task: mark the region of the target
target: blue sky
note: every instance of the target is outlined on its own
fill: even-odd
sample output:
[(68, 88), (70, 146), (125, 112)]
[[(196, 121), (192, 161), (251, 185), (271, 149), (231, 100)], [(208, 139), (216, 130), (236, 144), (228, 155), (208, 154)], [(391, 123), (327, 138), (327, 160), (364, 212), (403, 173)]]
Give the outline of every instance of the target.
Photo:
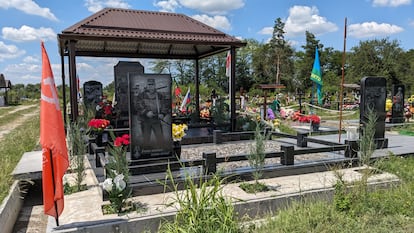
[[(270, 38), (275, 19), (279, 17), (285, 22), (286, 38), (298, 51), (305, 42), (305, 31), (310, 31), (326, 47), (330, 47), (342, 51), (343, 47), (344, 21), (347, 17), (347, 52), (361, 41), (386, 38), (398, 41), (404, 50), (414, 49), (414, 9), (412, 0), (349, 0), (345, 1), (333, 0), (65, 0), (0, 0), (0, 71), (12, 84), (23, 83), (39, 83), (41, 78), (41, 64), (40, 43), (43, 39), (50, 59), (57, 84), (61, 84), (60, 57), (58, 53), (57, 34), (101, 9), (105, 7), (110, 7), (182, 13), (201, 21), (226, 33), (241, 38), (252, 38), (264, 43)], [(106, 85), (113, 80), (113, 67), (120, 60), (127, 60), (116, 58), (77, 58), (77, 69), (82, 83), (89, 80), (97, 80)], [(149, 73), (148, 60), (140, 60), (146, 68)]]

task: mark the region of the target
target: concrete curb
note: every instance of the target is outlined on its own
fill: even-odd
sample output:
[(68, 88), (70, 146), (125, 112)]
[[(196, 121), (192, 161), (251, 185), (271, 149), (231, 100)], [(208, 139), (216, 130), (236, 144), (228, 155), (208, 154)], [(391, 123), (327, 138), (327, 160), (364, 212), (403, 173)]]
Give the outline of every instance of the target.
[(24, 202), (24, 198), (22, 197), (21, 188), (21, 184), (20, 180), (15, 180), (13, 184), (10, 189), (8, 196), (4, 199), (0, 207), (0, 220), (1, 232), (7, 233), (11, 233), (13, 230), (14, 226)]
[[(51, 232), (56, 233), (85, 232), (91, 233), (110, 232), (157, 232), (160, 225), (163, 221), (168, 221), (173, 220), (176, 214), (176, 211), (171, 211), (158, 214), (144, 216), (144, 217), (117, 217), (110, 219), (105, 219), (97, 221), (75, 223), (64, 226), (54, 228)], [(330, 187), (326, 188), (310, 190), (273, 197), (257, 198), (259, 199), (237, 202), (234, 204), (235, 210), (240, 218), (247, 216), (251, 218), (264, 217), (269, 214), (274, 213), (278, 210), (290, 205), (292, 202), (300, 200), (304, 198), (308, 198), (312, 200), (330, 200), (333, 198), (334, 188)], [(370, 189), (385, 188), (390, 186), (399, 184), (399, 179), (393, 179), (369, 182), (368, 185)]]

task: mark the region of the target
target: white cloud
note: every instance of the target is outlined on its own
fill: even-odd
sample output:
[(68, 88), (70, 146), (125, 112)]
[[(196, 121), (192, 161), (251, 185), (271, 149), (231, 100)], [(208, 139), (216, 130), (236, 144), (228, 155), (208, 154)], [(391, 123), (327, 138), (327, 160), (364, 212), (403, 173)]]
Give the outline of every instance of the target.
[(166, 12), (175, 12), (175, 9), (181, 6), (179, 4), (176, 0), (162, 0), (164, 1), (159, 1), (154, 3), (154, 6), (161, 8), (161, 10), (159, 11)]
[(55, 16), (50, 10), (49, 8), (43, 8), (38, 5), (38, 4), (31, 0), (0, 0), (0, 8), (8, 9), (10, 8), (14, 8), (23, 12), (30, 15), (35, 15), (43, 17), (54, 21), (58, 21), (58, 20)]
[(294, 6), (289, 9), (289, 15), (285, 23), (285, 27), (286, 35), (290, 37), (302, 36), (305, 35), (305, 32), (308, 31), (316, 35), (320, 35), (331, 32), (334, 32), (338, 30), (338, 27), (334, 23), (330, 22), (324, 17), (320, 16), (317, 7), (299, 6)]
[(25, 54), (26, 53), (25, 50), (20, 50), (17, 46), (13, 45), (8, 45), (1, 41), (0, 42), (0, 61), (4, 61), (6, 59), (10, 59), (19, 57)]
[(365, 22), (361, 24), (355, 24), (349, 25), (348, 29), (349, 35), (358, 38), (364, 38), (376, 36), (385, 36), (402, 32), (404, 29), (396, 25), (394, 25), (383, 23), (380, 24), (376, 22)]
[(231, 25), (228, 19), (224, 16), (215, 16), (211, 17), (207, 15), (203, 14), (204, 15), (195, 15), (191, 16), (191, 17), (208, 25), (214, 28), (219, 29), (225, 30), (229, 30), (231, 29)]
[(23, 41), (27, 41), (44, 40), (44, 41), (51, 40), (56, 40), (57, 34), (51, 28), (47, 28), (41, 27), (37, 29), (29, 26), (24, 25), (19, 29), (18, 29), (10, 27), (4, 27), (2, 30), (3, 38), (9, 40), (21, 42)]
[(273, 29), (275, 28), (271, 27), (265, 27), (261, 29), (258, 33), (264, 35), (272, 35), (273, 33)]
[(25, 63), (38, 63), (40, 62), (40, 58), (38, 57), (30, 56), (25, 57), (23, 60)]
[(404, 5), (409, 5), (411, 4), (411, 0), (373, 0), (372, 5), (376, 7), (398, 7)]
[(244, 0), (178, 0), (180, 4), (184, 6), (185, 7), (203, 12), (210, 14), (218, 15), (222, 15), (227, 13), (229, 11), (241, 8), (244, 6)]
[(123, 0), (85, 0), (85, 4), (84, 4), (90, 12), (94, 13), (107, 7), (120, 8), (124, 8), (128, 9), (132, 7), (131, 6)]
[(10, 64), (5, 68), (4, 73), (7, 74), (8, 79), (12, 80), (13, 85), (14, 84), (21, 84), (36, 83), (40, 83), (41, 79), (41, 66), (38, 64), (19, 63), (21, 64)]

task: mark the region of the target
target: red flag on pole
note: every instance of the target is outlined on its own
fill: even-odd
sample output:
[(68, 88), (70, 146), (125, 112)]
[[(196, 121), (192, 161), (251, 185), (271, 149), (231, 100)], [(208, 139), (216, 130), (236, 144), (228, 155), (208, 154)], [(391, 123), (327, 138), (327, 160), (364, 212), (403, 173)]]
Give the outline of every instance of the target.
[(230, 51), (227, 52), (226, 61), (226, 76), (229, 77), (230, 77), (231, 73), (231, 55)]
[(69, 164), (68, 157), (63, 120), (56, 87), (48, 56), (43, 43), (41, 41), (42, 59), (42, 70), (41, 93), (40, 120), (40, 142), (42, 147), (43, 165), (42, 177), (43, 195), (44, 213), (54, 217), (57, 221), (64, 208), (64, 195), (62, 178), (66, 171)]
[(178, 85), (175, 89), (175, 96), (179, 96), (181, 94), (181, 90), (179, 86)]

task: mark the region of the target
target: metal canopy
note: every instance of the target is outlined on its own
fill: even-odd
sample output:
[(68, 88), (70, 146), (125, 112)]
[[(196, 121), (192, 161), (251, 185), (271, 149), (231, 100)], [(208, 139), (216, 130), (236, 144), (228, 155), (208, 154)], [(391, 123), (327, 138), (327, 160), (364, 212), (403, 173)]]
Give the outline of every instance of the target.
[[(196, 87), (196, 111), (199, 111), (199, 87), (198, 60), (230, 49), (232, 58), (236, 57), (236, 48), (244, 47), (246, 43), (232, 36), (226, 34), (183, 14), (111, 8), (106, 8), (64, 30), (58, 36), (59, 51), (61, 56), (62, 74), (62, 82), (65, 86), (64, 67), (64, 57), (68, 56), (70, 88), (71, 111), (72, 121), (76, 120), (78, 116), (76, 68), (75, 56), (106, 57), (145, 58), (172, 59), (194, 59), (196, 63), (196, 75), (195, 79)], [(234, 131), (236, 118), (235, 109), (235, 59), (231, 60), (231, 68), (230, 87), (231, 91), (230, 100), (231, 127)]]
[(244, 47), (246, 43), (182, 14), (110, 8), (106, 8), (62, 31), (58, 36), (60, 51), (61, 55), (68, 55), (69, 47), (69, 41), (76, 41), (75, 50), (77, 56), (108, 57), (155, 58), (170, 59), (198, 59), (228, 50), (232, 47)]

